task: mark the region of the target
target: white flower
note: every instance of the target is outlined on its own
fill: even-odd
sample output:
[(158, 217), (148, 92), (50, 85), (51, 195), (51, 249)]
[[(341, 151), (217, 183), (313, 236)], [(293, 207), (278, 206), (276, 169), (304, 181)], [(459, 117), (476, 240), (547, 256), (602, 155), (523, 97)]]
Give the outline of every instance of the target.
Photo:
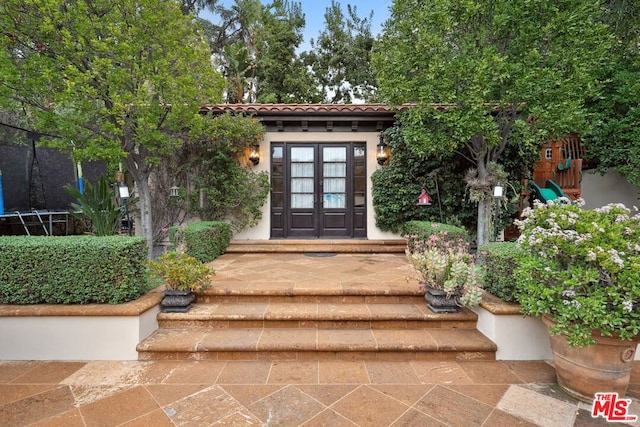
[(623, 304), (624, 309), (629, 312), (632, 312), (633, 310), (633, 302), (631, 301), (624, 301)]

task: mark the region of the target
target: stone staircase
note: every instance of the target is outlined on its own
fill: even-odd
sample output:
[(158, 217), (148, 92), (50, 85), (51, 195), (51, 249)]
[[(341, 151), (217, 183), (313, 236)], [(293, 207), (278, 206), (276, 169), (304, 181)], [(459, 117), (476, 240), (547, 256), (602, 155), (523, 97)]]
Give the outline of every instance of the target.
[(455, 314), (434, 314), (428, 308), (416, 284), (407, 280), (407, 265), (403, 254), (388, 252), (320, 252), (323, 247), (333, 250), (342, 246), (319, 242), (303, 251), (277, 252), (254, 247), (255, 251), (229, 252), (211, 263), (216, 270), (212, 288), (198, 293), (195, 305), (188, 313), (162, 313), (158, 315), (159, 329), (137, 346), (139, 360), (196, 360), (205, 359), (228, 360), (292, 360), (347, 359), (413, 360), (422, 359), (449, 360), (480, 360), (495, 359), (496, 345), (476, 329), (477, 315), (466, 308)]

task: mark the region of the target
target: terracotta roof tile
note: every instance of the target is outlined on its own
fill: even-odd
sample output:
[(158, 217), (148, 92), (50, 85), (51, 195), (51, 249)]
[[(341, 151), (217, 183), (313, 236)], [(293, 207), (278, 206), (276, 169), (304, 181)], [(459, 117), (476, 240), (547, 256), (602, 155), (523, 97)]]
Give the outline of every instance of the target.
[(336, 113), (342, 112), (361, 113), (390, 112), (394, 112), (401, 108), (397, 108), (391, 107), (387, 104), (376, 103), (378, 104), (209, 104), (202, 106), (202, 111), (217, 112), (228, 112), (269, 113), (296, 112), (303, 113), (317, 112)]

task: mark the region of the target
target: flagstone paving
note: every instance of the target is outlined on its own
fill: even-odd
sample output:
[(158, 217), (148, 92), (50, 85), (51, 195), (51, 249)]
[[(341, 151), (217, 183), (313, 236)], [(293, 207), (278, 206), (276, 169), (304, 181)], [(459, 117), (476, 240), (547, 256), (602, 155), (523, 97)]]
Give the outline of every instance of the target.
[[(29, 426), (93, 427), (202, 426), (481, 426), (494, 427), (529, 426), (580, 427), (622, 425), (640, 426), (640, 421), (626, 424), (607, 423), (603, 418), (591, 418), (591, 405), (576, 401), (562, 392), (557, 385), (554, 368), (549, 361), (506, 361), (465, 359), (443, 360), (360, 360), (356, 358), (348, 360), (327, 359), (311, 360), (247, 360), (33, 361), (0, 361), (0, 427)], [(329, 277), (322, 300), (333, 295), (357, 321), (369, 322), (371, 314), (384, 318), (399, 307), (385, 304), (372, 308), (378, 297), (390, 298), (388, 294), (417, 288), (407, 280), (406, 262), (400, 254), (386, 254), (369, 257), (338, 255), (325, 265), (317, 262), (321, 259), (285, 254), (235, 254), (221, 257), (213, 263), (217, 271), (212, 292), (222, 292), (229, 298), (206, 314), (212, 323), (231, 308), (223, 304), (243, 304), (244, 321), (260, 324), (245, 324), (246, 338), (282, 313), (281, 299), (273, 297), (265, 305), (261, 296), (255, 301), (239, 298), (247, 289), (259, 295), (284, 285), (300, 299), (300, 327), (304, 329), (308, 310), (332, 322), (340, 307), (321, 304), (315, 295), (308, 296), (318, 279)], [(640, 362), (635, 362), (627, 397), (633, 400), (628, 412), (640, 416)], [(385, 330), (372, 330), (378, 345), (385, 346), (403, 340), (414, 343), (406, 334), (388, 338)], [(358, 294), (361, 283), (378, 284), (378, 294), (361, 298)], [(344, 329), (322, 331), (329, 343), (344, 339)], [(423, 309), (409, 308), (398, 317), (410, 319), (427, 314)], [(429, 331), (431, 338), (447, 343), (447, 331)], [(201, 329), (202, 346), (217, 338)], [(276, 329), (263, 339), (278, 344)], [(462, 333), (471, 331), (456, 323)], [(346, 290), (349, 298), (342, 302)]]
[[(593, 419), (590, 414), (590, 405), (578, 402), (559, 390), (552, 365), (544, 361), (353, 361), (330, 360), (308, 361), (114, 361), (60, 362), (0, 361), (0, 425), (4, 427), (23, 426), (274, 426), (528, 426), (587, 426), (626, 425), (609, 423), (602, 418)], [(635, 363), (628, 398), (632, 399), (630, 413), (640, 415), (640, 363)]]

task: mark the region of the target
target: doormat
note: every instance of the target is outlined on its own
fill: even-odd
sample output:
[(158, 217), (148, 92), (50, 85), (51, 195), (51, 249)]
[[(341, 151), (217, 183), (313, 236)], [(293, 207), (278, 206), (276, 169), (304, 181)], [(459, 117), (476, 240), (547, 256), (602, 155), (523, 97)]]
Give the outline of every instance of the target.
[(332, 257), (337, 255), (336, 253), (332, 252), (321, 252), (317, 253), (304, 253), (305, 256), (312, 257)]

